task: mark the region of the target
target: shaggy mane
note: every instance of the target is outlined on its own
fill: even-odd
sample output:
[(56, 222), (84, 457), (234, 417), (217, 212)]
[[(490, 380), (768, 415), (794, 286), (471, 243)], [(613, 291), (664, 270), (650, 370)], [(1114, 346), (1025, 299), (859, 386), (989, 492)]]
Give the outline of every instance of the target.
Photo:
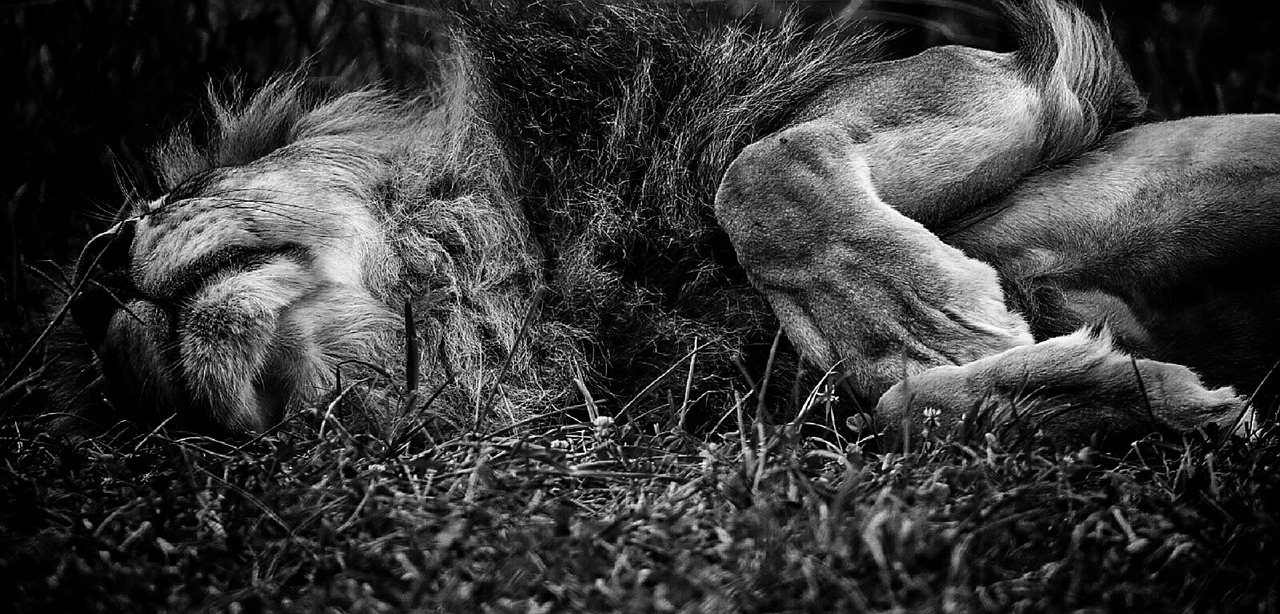
[[(609, 391), (621, 403), (675, 365), (696, 345), (700, 347), (693, 396), (732, 394), (725, 380), (737, 373), (732, 363), (755, 353), (764, 358), (778, 325), (761, 296), (746, 282), (728, 240), (713, 219), (714, 193), (728, 165), (746, 145), (798, 121), (796, 114), (833, 86), (848, 79), (874, 56), (871, 41), (834, 32), (804, 33), (794, 21), (764, 31), (739, 24), (710, 26), (688, 7), (627, 2), (544, 0), (463, 13), (458, 33), (480, 115), (497, 137), (514, 170), (524, 211), (546, 255), (547, 316), (571, 327), (600, 379), (594, 391)], [(731, 407), (732, 399), (716, 398), (712, 406)]]

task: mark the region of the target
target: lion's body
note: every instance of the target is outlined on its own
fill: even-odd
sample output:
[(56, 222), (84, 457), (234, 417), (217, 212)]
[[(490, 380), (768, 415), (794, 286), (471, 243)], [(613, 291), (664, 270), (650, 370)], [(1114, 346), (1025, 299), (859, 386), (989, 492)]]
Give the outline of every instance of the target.
[[(472, 420), (564, 406), (584, 391), (622, 404), (666, 386), (688, 403), (730, 406), (734, 363), (769, 343), (778, 323), (809, 362), (848, 375), (855, 398), (871, 402), (893, 387), (880, 409), (895, 418), (910, 410), (912, 396), (894, 383), (947, 366), (974, 364), (986, 382), (1068, 356), (1120, 355), (1097, 335), (1032, 345), (1066, 325), (1113, 324), (1124, 348), (1202, 368), (1170, 332), (1180, 314), (1148, 305), (1159, 283), (1191, 283), (1271, 245), (1272, 141), (1249, 136), (1274, 119), (1194, 120), (1108, 135), (1140, 116), (1142, 102), (1104, 33), (1079, 13), (1046, 0), (1009, 9), (1021, 47), (1007, 55), (951, 46), (894, 62), (869, 62), (862, 42), (835, 37), (804, 40), (792, 29), (754, 34), (731, 28), (698, 28), (672, 11), (627, 4), (589, 15), (572, 2), (503, 9), (465, 20), (459, 63), (429, 103), (360, 91), (317, 104), (303, 101), (296, 85), (283, 80), (235, 108), (218, 106), (219, 135), (200, 149), (179, 138), (158, 157), (171, 192), (92, 245), (119, 242), (104, 263), (88, 249), (81, 269), (104, 265), (115, 293), (81, 296), (77, 316), (102, 360), (115, 405), (138, 404), (162, 416), (176, 409), (197, 426), (252, 432), (333, 388), (336, 374), (379, 364), (405, 376), (403, 304), (416, 315), (423, 387), (443, 391), (438, 404)], [(1241, 402), (1229, 389), (1206, 391), (1191, 372), (1144, 360), (1150, 373), (1169, 374), (1171, 395), (1157, 396), (1155, 426), (1234, 420)], [(1215, 385), (1255, 382), (1276, 323), (1262, 312), (1243, 378), (1224, 372)], [(1104, 377), (1102, 389), (1142, 389), (1110, 367), (1045, 380), (1074, 389)], [(1191, 146), (1205, 138), (1223, 138), (1226, 158)], [(1176, 250), (1204, 232), (1204, 257)], [(1083, 423), (1136, 409), (1108, 407)], [(1246, 243), (1257, 251), (1236, 252), (1215, 247)]]

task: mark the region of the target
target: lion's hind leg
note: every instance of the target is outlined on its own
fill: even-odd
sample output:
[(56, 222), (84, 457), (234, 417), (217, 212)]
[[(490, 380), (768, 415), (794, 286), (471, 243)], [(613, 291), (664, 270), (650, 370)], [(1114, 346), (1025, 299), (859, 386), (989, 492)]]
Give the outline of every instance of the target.
[(947, 245), (919, 223), (894, 210), (879, 197), (857, 143), (843, 127), (819, 120), (791, 128), (747, 147), (728, 170), (716, 198), (716, 217), (733, 242), (739, 259), (757, 288), (767, 297), (791, 339), (809, 359), (825, 368), (836, 366), (845, 373), (860, 396), (872, 401), (897, 381), (936, 366), (962, 364), (1033, 341), (1025, 322), (1006, 308), (995, 270)]

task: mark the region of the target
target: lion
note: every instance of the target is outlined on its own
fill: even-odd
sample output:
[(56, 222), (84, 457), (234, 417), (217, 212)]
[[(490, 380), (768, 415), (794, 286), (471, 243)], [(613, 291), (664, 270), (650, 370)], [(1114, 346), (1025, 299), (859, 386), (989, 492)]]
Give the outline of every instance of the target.
[(281, 77), (253, 95), (212, 96), (213, 135), (200, 144), (181, 128), (153, 156), (166, 193), (134, 205), (124, 220), (88, 243), (80, 259), (72, 313), (95, 355), (106, 416), (172, 422), (209, 433), (255, 434), (324, 397), (346, 395), (353, 382), (387, 377), (424, 392), (432, 410), (466, 428), (517, 421), (571, 405), (609, 406), (620, 415), (665, 392), (670, 406), (732, 407), (741, 368), (793, 359), (784, 336), (807, 372), (835, 385), (890, 438), (1016, 424), (1052, 441), (1210, 426), (1242, 433), (1256, 421), (1249, 399), (1280, 355), (1272, 286), (1244, 268), (1273, 250), (1280, 117), (1230, 116), (1145, 124), (1145, 104), (1104, 29), (1075, 8), (1052, 0), (1002, 4), (1018, 47), (1009, 53), (946, 45), (901, 60), (880, 60), (866, 37), (702, 23), (685, 10), (656, 4), (565, 1), (464, 8), (459, 14), (453, 54), (435, 92), (402, 95), (374, 88), (320, 96), (309, 94), (298, 75)]

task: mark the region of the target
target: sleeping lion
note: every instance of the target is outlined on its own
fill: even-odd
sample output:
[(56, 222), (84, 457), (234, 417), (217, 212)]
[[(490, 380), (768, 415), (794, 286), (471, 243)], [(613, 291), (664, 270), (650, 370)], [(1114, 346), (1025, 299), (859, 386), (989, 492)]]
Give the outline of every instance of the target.
[(1007, 54), (948, 45), (901, 60), (876, 61), (870, 41), (837, 33), (802, 36), (795, 25), (766, 30), (706, 24), (670, 6), (564, 1), (493, 6), (458, 16), (455, 51), (435, 91), (412, 96), (368, 89), (318, 97), (289, 75), (248, 96), (212, 97), (213, 135), (199, 144), (182, 129), (154, 152), (155, 168), (167, 189), (88, 244), (80, 260), (72, 314), (96, 356), (104, 414), (83, 413), (84, 420), (142, 419), (217, 433), (258, 433), (298, 409), (341, 395), (389, 411), (372, 383), (389, 381), (419, 392), (417, 406), (471, 428), (583, 404), (627, 419), (660, 408), (725, 412), (749, 392), (777, 405), (786, 389), (835, 388), (850, 412), (866, 412), (889, 438), (1016, 424), (1052, 441), (1208, 426), (1243, 434), (1254, 428), (1254, 405), (1268, 398), (1267, 375), (1280, 357), (1276, 275), (1259, 267), (1280, 248), (1280, 116), (1222, 116), (1143, 124), (1144, 103), (1105, 31), (1073, 7), (1048, 0), (1008, 3), (1003, 8), (1018, 46)]

